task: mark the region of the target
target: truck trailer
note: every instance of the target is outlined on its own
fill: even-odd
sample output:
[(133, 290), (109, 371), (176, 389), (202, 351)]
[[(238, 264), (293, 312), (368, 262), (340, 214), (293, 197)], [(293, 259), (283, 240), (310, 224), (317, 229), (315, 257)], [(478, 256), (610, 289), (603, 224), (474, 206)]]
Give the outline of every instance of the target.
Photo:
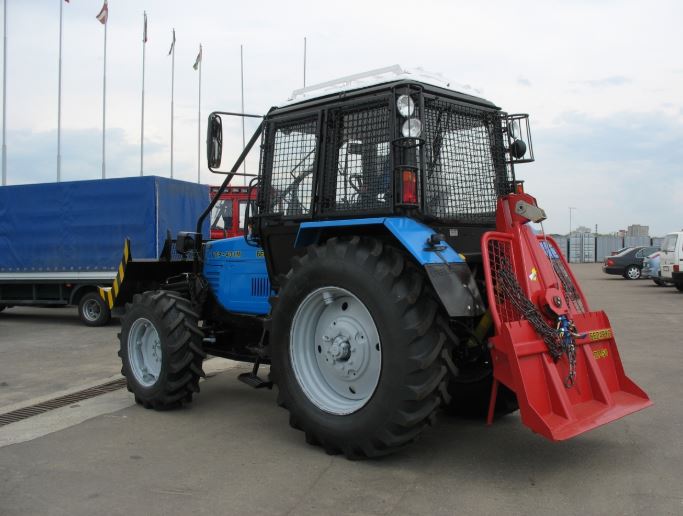
[[(152, 176), (142, 177), (9, 186), (0, 188), (0, 311), (15, 306), (37, 306), (41, 307), (78, 306), (80, 320), (89, 327), (105, 325), (111, 317), (110, 307), (97, 291), (99, 287), (110, 286), (115, 279), (122, 259), (122, 242), (129, 241), (136, 251), (136, 259), (157, 261), (172, 258), (167, 236), (194, 223), (210, 200), (209, 186)], [(208, 237), (208, 221), (204, 232)]]

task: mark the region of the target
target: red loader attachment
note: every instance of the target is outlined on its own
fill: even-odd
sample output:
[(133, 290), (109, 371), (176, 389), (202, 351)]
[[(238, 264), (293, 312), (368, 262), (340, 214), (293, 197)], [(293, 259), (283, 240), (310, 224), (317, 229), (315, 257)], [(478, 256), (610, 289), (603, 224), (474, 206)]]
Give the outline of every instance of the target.
[(481, 240), (489, 305), (495, 326), (495, 336), (490, 339), (494, 373), (494, 382), (489, 413), (489, 424), (492, 419), (498, 383), (502, 383), (516, 393), (523, 423), (536, 432), (552, 440), (564, 440), (652, 405), (645, 392), (625, 375), (608, 318), (603, 311), (591, 312), (580, 288), (554, 240), (534, 233), (528, 221), (540, 222), (546, 216), (530, 195), (521, 193), (505, 196), (497, 202), (497, 232), (487, 232)]

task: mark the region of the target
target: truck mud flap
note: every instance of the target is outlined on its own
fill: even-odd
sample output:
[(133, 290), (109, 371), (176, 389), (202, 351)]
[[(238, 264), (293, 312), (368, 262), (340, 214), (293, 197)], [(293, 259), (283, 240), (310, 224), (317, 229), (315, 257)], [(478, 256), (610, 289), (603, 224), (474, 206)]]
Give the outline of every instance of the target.
[[(645, 392), (626, 376), (614, 338), (613, 330), (605, 313), (601, 311), (591, 312), (575, 278), (555, 242), (549, 237), (535, 235), (529, 226), (519, 220), (504, 199), (499, 204), (498, 228), (507, 230), (484, 234), (482, 245), (488, 300), (495, 327), (495, 334), (490, 340), (494, 372), (494, 383), (490, 408), (494, 407), (498, 383), (502, 383), (515, 392), (519, 403), (522, 422), (534, 431), (552, 440), (567, 439), (652, 405)], [(552, 357), (547, 339), (552, 340), (552, 330), (557, 331), (556, 320), (557, 312), (561, 312), (567, 321), (571, 321), (573, 332), (571, 351)], [(539, 333), (539, 318), (546, 319), (545, 338)], [(521, 311), (519, 298), (522, 293), (531, 302)], [(518, 292), (511, 292), (510, 280), (516, 278)], [(555, 304), (555, 314), (548, 309), (549, 304)], [(494, 414), (489, 410), (489, 423)]]

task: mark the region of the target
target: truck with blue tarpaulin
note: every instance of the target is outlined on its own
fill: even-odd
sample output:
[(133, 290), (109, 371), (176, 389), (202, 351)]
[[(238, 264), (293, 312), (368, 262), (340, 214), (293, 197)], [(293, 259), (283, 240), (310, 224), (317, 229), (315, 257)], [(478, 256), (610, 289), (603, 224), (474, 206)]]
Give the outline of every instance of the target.
[[(12, 306), (79, 306), (79, 315), (86, 325), (105, 325), (110, 316), (110, 308), (97, 289), (112, 286), (123, 263), (130, 260), (130, 247), (135, 248), (135, 261), (141, 264), (147, 262), (167, 262), (171, 272), (187, 266), (174, 259), (168, 236), (193, 223), (205, 208), (209, 199), (209, 186), (154, 176), (8, 186), (0, 188), (0, 311)], [(208, 236), (208, 222), (205, 229)]]

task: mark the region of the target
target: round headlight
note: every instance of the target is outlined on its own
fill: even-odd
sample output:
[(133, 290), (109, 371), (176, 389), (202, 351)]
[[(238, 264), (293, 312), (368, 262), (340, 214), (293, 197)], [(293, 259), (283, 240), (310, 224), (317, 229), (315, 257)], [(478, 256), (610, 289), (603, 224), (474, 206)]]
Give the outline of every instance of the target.
[(420, 137), (422, 130), (422, 126), (421, 121), (415, 118), (411, 118), (406, 120), (402, 127), (402, 133), (404, 137), (409, 138), (416, 138)]
[(397, 100), (397, 108), (401, 116), (406, 118), (410, 116), (414, 113), (415, 107), (414, 102), (410, 96), (405, 94), (399, 96)]

